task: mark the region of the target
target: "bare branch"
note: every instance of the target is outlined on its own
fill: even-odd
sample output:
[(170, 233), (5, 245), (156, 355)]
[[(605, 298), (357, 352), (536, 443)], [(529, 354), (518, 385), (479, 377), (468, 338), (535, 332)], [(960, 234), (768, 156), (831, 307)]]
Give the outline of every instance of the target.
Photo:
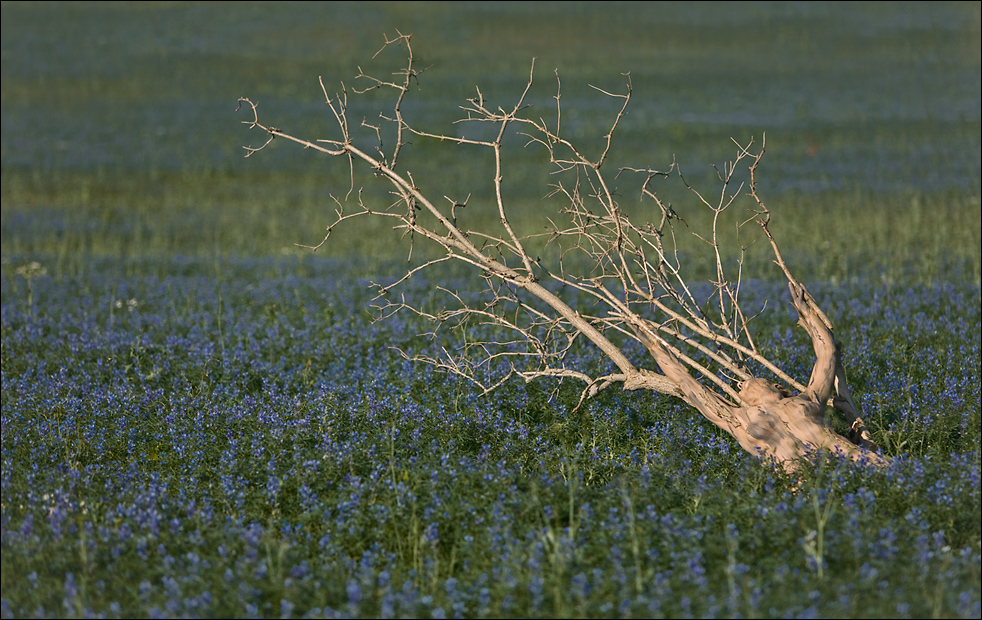
[[(532, 115), (530, 103), (535, 85), (533, 59), (526, 84), (510, 106), (490, 106), (480, 89), (460, 107), (463, 122), (488, 123), (495, 137), (480, 139), (417, 127), (403, 115), (404, 103), (420, 83), (409, 34), (386, 39), (375, 57), (392, 48), (404, 48), (404, 65), (385, 79), (358, 69), (357, 88), (330, 96), (322, 78), (318, 81), (337, 128), (337, 137), (307, 141), (260, 122), (258, 105), (245, 97), (238, 101), (253, 113), (243, 124), (267, 134), (263, 145), (245, 148), (247, 158), (267, 148), (278, 136), (324, 155), (346, 159), (352, 181), (343, 199), (334, 197), (335, 215), (315, 250), (325, 244), (335, 229), (369, 217), (390, 218), (408, 246), (410, 269), (390, 284), (376, 284), (379, 318), (408, 311), (433, 323), (432, 337), (446, 327), (458, 344), (434, 354), (400, 354), (462, 378), (488, 393), (516, 375), (526, 380), (576, 381), (584, 384), (576, 408), (614, 384), (628, 390), (648, 390), (682, 398), (752, 453), (768, 455), (788, 467), (811, 450), (826, 447), (860, 460), (874, 445), (853, 404), (830, 322), (808, 291), (792, 275), (768, 226), (771, 215), (757, 193), (757, 172), (765, 147), (736, 142), (736, 156), (716, 169), (719, 185), (715, 196), (690, 186), (674, 160), (665, 171), (624, 166), (611, 174), (604, 168), (634, 92), (629, 73), (622, 93), (591, 86), (603, 98), (612, 100), (611, 120), (593, 159), (586, 155), (591, 147), (562, 136), (562, 84), (556, 71), (555, 119)], [(751, 326), (763, 309), (748, 313), (741, 304), (745, 260), (754, 243), (741, 241), (748, 231), (759, 229), (768, 240), (774, 260), (788, 284), (801, 326), (811, 338), (817, 361), (806, 385), (760, 354)], [(438, 189), (450, 173), (416, 180), (401, 161), (413, 152), (404, 148), (415, 135), (490, 154), (489, 192), (460, 201)], [(525, 233), (517, 228), (507, 196), (509, 159), (506, 137), (512, 133), (525, 137), (527, 146), (540, 146), (553, 178), (548, 200), (563, 202), (556, 215), (542, 217), (548, 230)], [(694, 208), (710, 211), (708, 230), (692, 232), (706, 247), (714, 271), (707, 296), (687, 276), (681, 248), (688, 225), (675, 206), (660, 198), (654, 183), (677, 179), (693, 198)], [(450, 306), (432, 313), (403, 298), (390, 302), (388, 295), (406, 281), (451, 260), (473, 267), (476, 297), (436, 285)], [(370, 122), (350, 123), (348, 99), (373, 91), (392, 91), (391, 106)], [(395, 201), (376, 208), (363, 195), (356, 178), (386, 185)], [(854, 430), (847, 439), (825, 427), (823, 412), (827, 402), (841, 412)], [(499, 228), (461, 227), (461, 213), (491, 208)], [(578, 354), (591, 345), (607, 360), (595, 368), (577, 367)], [(630, 217), (631, 204), (655, 205), (656, 221), (637, 222)], [(638, 366), (631, 343), (640, 343), (653, 357), (659, 372)], [(636, 184), (635, 204), (614, 191), (613, 182), (626, 172), (622, 181)], [(439, 257), (414, 259), (416, 240), (442, 251)], [(750, 215), (726, 229), (741, 201), (751, 202)], [(787, 387), (779, 387), (751, 374), (750, 366), (763, 368)], [(725, 247), (724, 239), (736, 233), (737, 248)]]

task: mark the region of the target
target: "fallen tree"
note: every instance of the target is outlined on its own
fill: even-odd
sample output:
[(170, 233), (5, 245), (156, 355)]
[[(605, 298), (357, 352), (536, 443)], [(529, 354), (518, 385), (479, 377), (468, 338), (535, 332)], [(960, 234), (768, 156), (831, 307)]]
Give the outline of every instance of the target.
[[(716, 267), (709, 298), (700, 300), (684, 277), (675, 228), (682, 220), (676, 209), (656, 193), (653, 181), (678, 173), (675, 162), (666, 173), (645, 168), (621, 168), (611, 173), (604, 168), (615, 133), (633, 96), (629, 76), (624, 94), (596, 90), (618, 105), (597, 157), (590, 158), (563, 133), (558, 75), (555, 117), (548, 122), (528, 112), (535, 63), (524, 90), (510, 108), (489, 106), (480, 90), (463, 105), (461, 122), (491, 126), (484, 139), (424, 131), (405, 118), (402, 104), (419, 81), (409, 35), (387, 40), (379, 53), (396, 46), (405, 48), (406, 64), (388, 80), (359, 73), (355, 80), (363, 86), (330, 95), (321, 78), (320, 86), (338, 132), (333, 138), (303, 139), (260, 121), (257, 105), (247, 97), (238, 100), (253, 116), (243, 123), (266, 134), (263, 145), (245, 147), (247, 157), (263, 150), (277, 137), (345, 161), (352, 179), (345, 196), (336, 198), (336, 216), (315, 251), (340, 227), (364, 218), (388, 218), (405, 239), (411, 260), (417, 238), (442, 249), (440, 255), (412, 266), (403, 278), (380, 289), (380, 296), (424, 270), (449, 260), (473, 266), (476, 283), (483, 285), (484, 298), (477, 304), (447, 290), (456, 307), (431, 314), (407, 301), (389, 302), (387, 311), (412, 311), (460, 331), (460, 348), (441, 357), (414, 358), (463, 377), (489, 392), (516, 374), (528, 380), (544, 377), (583, 382), (579, 403), (616, 384), (628, 390), (650, 390), (679, 397), (732, 436), (749, 452), (771, 460), (790, 470), (802, 458), (822, 449), (875, 464), (883, 463), (853, 402), (831, 323), (803, 284), (789, 271), (769, 227), (771, 214), (757, 193), (757, 170), (766, 145), (738, 144), (734, 161), (718, 174), (723, 187), (714, 203), (690, 187), (698, 207), (712, 212), (712, 227), (702, 238)], [(807, 384), (801, 383), (759, 352), (750, 328), (752, 318), (739, 306), (741, 272), (730, 278), (719, 236), (720, 218), (745, 193), (753, 206), (742, 226), (759, 226), (788, 285), (800, 325), (810, 337), (816, 360)], [(495, 225), (472, 229), (463, 215), (468, 200), (434, 198), (440, 178), (420, 182), (403, 164), (407, 144), (426, 138), (488, 150), (493, 157), (492, 192), (485, 204), (496, 211)], [(527, 146), (541, 147), (556, 171), (553, 196), (563, 198), (559, 218), (549, 218), (546, 236), (518, 231), (504, 190), (505, 138), (512, 129), (527, 138)], [(621, 174), (637, 175), (640, 199), (653, 206), (658, 221), (637, 223), (628, 216), (611, 186), (612, 179)], [(348, 99), (374, 91), (392, 92), (392, 107), (372, 122), (352, 120)], [(599, 348), (617, 370), (601, 374), (568, 365), (568, 352), (583, 338)], [(360, 171), (369, 172), (396, 196), (393, 203), (379, 207), (365, 200), (356, 181)], [(625, 342), (637, 339), (656, 360), (658, 371), (636, 366), (625, 352)], [(496, 326), (501, 337), (477, 341), (467, 338), (465, 327), (474, 322)], [(825, 421), (828, 406), (842, 415), (850, 428), (844, 436), (833, 431)], [(571, 306), (561, 292), (573, 290), (591, 299), (590, 309)], [(543, 243), (554, 250), (546, 259), (528, 249)], [(743, 164), (750, 180), (739, 185), (734, 174)], [(770, 381), (751, 375), (750, 365), (771, 374)], [(503, 362), (506, 372), (496, 375), (487, 371)]]

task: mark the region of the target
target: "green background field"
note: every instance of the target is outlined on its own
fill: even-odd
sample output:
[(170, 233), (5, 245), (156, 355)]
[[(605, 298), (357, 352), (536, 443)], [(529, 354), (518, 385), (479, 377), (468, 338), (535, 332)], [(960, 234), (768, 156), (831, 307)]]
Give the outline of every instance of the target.
[[(2, 74), (2, 240), (4, 257), (58, 256), (62, 266), (90, 253), (127, 258), (151, 255), (263, 255), (298, 252), (294, 244), (315, 242), (332, 214), (330, 196), (347, 189), (347, 168), (285, 143), (247, 160), (241, 146), (263, 140), (239, 122), (249, 117), (235, 107), (240, 95), (258, 101), (268, 122), (307, 138), (331, 135), (333, 127), (317, 79), (334, 89), (351, 82), (359, 66), (382, 75), (402, 67), (399, 54), (370, 58), (383, 45), (383, 34), (412, 33), (418, 66), (427, 68), (406, 112), (425, 130), (446, 131), (476, 87), (502, 106), (516, 101), (535, 57), (534, 104), (552, 110), (556, 71), (562, 80), (565, 124), (589, 145), (598, 143), (616, 108), (588, 85), (621, 92), (628, 72), (635, 90), (633, 104), (617, 135), (615, 164), (664, 169), (676, 158), (689, 178), (704, 182), (736, 152), (730, 141), (768, 138), (760, 185), (786, 249), (810, 253), (820, 279), (851, 277), (869, 267), (894, 277), (948, 277), (948, 268), (979, 278), (980, 102), (979, 4), (975, 3), (412, 3), (88, 3), (4, 3)], [(490, 178), (487, 160), (420, 145), (409, 167), (438, 198), (470, 180)], [(392, 246), (378, 247), (378, 230), (353, 228), (321, 252), (338, 255), (388, 256)], [(518, 213), (545, 193), (540, 179), (515, 192)]]

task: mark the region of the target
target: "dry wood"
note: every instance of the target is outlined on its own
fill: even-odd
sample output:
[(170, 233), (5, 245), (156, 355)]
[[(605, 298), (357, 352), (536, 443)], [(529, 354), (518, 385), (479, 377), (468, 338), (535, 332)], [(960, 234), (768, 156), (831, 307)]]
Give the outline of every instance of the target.
[[(409, 35), (398, 34), (378, 51), (404, 46), (407, 64), (389, 80), (358, 73), (357, 79), (368, 86), (331, 96), (321, 79), (321, 89), (339, 132), (335, 138), (305, 140), (260, 122), (257, 104), (246, 98), (240, 100), (253, 114), (246, 124), (267, 134), (264, 145), (245, 148), (248, 157), (268, 147), (274, 138), (283, 138), (318, 152), (347, 160), (352, 180), (345, 197), (335, 198), (336, 214), (317, 250), (339, 226), (364, 217), (389, 218), (407, 239), (409, 258), (418, 239), (442, 248), (445, 256), (413, 266), (401, 280), (380, 288), (380, 299), (408, 278), (449, 259), (471, 265), (486, 298), (478, 305), (449, 290), (455, 308), (430, 314), (404, 300), (383, 302), (382, 315), (407, 310), (429, 318), (437, 325), (461, 330), (461, 347), (440, 357), (413, 358), (461, 376), (489, 392), (516, 374), (527, 380), (545, 377), (582, 381), (581, 403), (614, 384), (629, 390), (648, 390), (680, 397), (713, 423), (733, 436), (746, 451), (789, 468), (818, 449), (875, 464), (883, 463), (854, 405), (831, 323), (802, 284), (793, 278), (769, 229), (770, 213), (756, 192), (756, 174), (765, 146), (739, 145), (734, 161), (718, 171), (721, 189), (715, 199), (690, 188), (699, 208), (711, 210), (713, 224), (702, 239), (716, 267), (710, 304), (702, 303), (685, 276), (676, 238), (677, 210), (657, 195), (654, 181), (674, 175), (685, 182), (674, 161), (667, 171), (624, 167), (609, 175), (604, 168), (614, 136), (633, 95), (629, 74), (623, 95), (596, 89), (618, 103), (599, 155), (591, 159), (562, 132), (561, 86), (557, 76), (555, 120), (547, 121), (528, 112), (535, 63), (525, 88), (512, 107), (491, 107), (480, 90), (462, 106), (464, 121), (493, 125), (492, 138), (480, 139), (422, 130), (403, 117), (403, 102), (419, 79)], [(759, 352), (750, 327), (753, 318), (740, 305), (743, 247), (735, 276), (728, 274), (720, 239), (722, 216), (746, 191), (755, 204), (744, 224), (759, 224), (788, 283), (801, 326), (810, 336), (817, 360), (807, 384), (800, 383)], [(500, 228), (468, 229), (464, 209), (469, 200), (435, 200), (401, 163), (410, 136), (492, 151), (491, 196)], [(551, 263), (527, 249), (542, 242), (542, 234), (523, 234), (514, 226), (502, 186), (506, 164), (504, 139), (511, 129), (527, 138), (529, 145), (542, 147), (557, 173), (552, 196), (562, 198), (566, 206), (549, 223), (548, 243), (557, 250)], [(623, 209), (610, 182), (620, 175), (641, 175), (640, 198), (654, 205), (659, 221), (636, 224)], [(347, 98), (380, 89), (393, 91), (393, 107), (376, 122), (351, 123)], [(598, 374), (567, 365), (567, 354), (584, 339), (601, 350), (617, 370)], [(361, 169), (388, 183), (397, 200), (384, 207), (365, 204), (355, 179)], [(660, 372), (637, 367), (623, 346), (634, 338), (652, 354)], [(831, 431), (825, 419), (829, 405), (842, 414), (852, 429), (848, 438)], [(467, 336), (467, 328), (474, 325), (493, 325), (502, 337), (475, 341)], [(571, 289), (592, 300), (591, 309), (570, 306), (562, 291)], [(750, 374), (748, 362), (764, 369), (787, 388)], [(355, 144), (355, 132), (367, 133), (377, 144), (372, 150)], [(742, 163), (750, 171), (747, 186), (736, 179)], [(497, 376), (487, 371), (503, 362), (509, 370)], [(384, 144), (382, 134), (396, 136), (395, 143)]]

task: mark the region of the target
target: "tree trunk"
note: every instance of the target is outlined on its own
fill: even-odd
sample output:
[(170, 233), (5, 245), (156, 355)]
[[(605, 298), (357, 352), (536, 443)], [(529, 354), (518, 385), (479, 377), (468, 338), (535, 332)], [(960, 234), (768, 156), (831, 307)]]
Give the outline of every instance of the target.
[[(804, 286), (794, 282), (789, 282), (793, 303), (799, 314), (799, 324), (811, 335), (816, 361), (807, 387), (795, 396), (781, 386), (754, 377), (739, 384), (740, 405), (734, 405), (694, 379), (649, 323), (635, 322), (632, 326), (667, 378), (681, 390), (683, 400), (695, 408), (707, 419), (733, 436), (746, 451), (771, 459), (791, 472), (801, 459), (822, 450), (879, 465), (886, 463), (885, 459), (831, 430), (825, 423), (826, 405), (842, 371), (838, 347), (827, 321)], [(859, 417), (854, 417), (852, 428), (865, 430)]]

